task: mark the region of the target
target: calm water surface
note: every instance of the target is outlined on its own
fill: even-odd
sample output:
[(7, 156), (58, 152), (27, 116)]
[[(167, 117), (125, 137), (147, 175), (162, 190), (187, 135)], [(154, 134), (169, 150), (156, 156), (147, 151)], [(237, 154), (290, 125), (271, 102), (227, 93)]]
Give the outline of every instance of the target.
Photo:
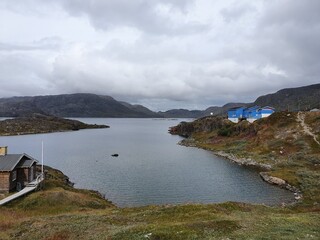
[[(293, 194), (289, 192), (270, 185), (262, 181), (257, 173), (218, 157), (210, 152), (204, 150), (177, 145), (181, 138), (167, 133), (169, 127), (178, 124), (181, 120), (126, 119), (100, 119), (91, 118), (79, 120), (89, 123), (106, 124), (112, 128), (106, 129), (84, 130), (71, 132), (4, 137), (0, 137), (0, 145), (8, 145), (10, 153), (20, 153), (24, 152), (41, 160), (41, 143), (43, 139), (45, 146), (45, 164), (61, 170), (74, 182), (76, 187), (98, 190), (118, 206), (139, 206), (152, 204), (205, 203), (212, 203), (228, 201), (237, 201), (255, 203), (276, 204), (293, 200)], [(110, 156), (115, 153), (119, 154), (119, 158)]]

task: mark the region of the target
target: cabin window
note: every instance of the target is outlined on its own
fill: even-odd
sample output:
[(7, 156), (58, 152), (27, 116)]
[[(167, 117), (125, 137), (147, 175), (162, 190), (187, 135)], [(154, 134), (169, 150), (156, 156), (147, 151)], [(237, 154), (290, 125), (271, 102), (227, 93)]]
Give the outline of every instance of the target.
[(15, 181), (17, 177), (17, 171), (12, 171), (12, 181)]

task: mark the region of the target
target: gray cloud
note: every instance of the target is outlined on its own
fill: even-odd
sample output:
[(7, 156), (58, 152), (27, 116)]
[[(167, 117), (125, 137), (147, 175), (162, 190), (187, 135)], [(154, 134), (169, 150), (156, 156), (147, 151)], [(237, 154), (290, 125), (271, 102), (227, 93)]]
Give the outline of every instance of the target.
[(136, 1), (118, 0), (100, 1), (102, 0), (86, 1), (72, 0), (66, 1), (60, 0), (61, 3), (66, 10), (71, 14), (76, 16), (83, 15), (87, 16), (94, 27), (104, 30), (123, 26), (135, 28), (147, 33), (152, 34), (177, 35), (178, 34), (191, 34), (200, 31), (206, 30), (207, 26), (187, 19), (190, 4), (192, 7), (193, 0), (176, 0), (172, 1), (164, 0), (140, 0)]
[(225, 21), (229, 23), (233, 21), (236, 21), (243, 17), (248, 13), (251, 13), (256, 11), (255, 7), (254, 7), (250, 4), (246, 4), (239, 2), (234, 2), (236, 3), (232, 6), (228, 6), (227, 8), (223, 8), (221, 11), (221, 15), (222, 15)]
[(319, 24), (319, 18), (320, 2), (316, 0), (311, 0), (305, 1), (299, 0), (295, 1), (287, 0), (278, 1), (273, 0), (265, 2), (265, 10), (260, 22), (261, 25), (269, 26), (290, 25), (295, 25), (298, 27), (302, 27), (304, 28)]
[[(317, 0), (301, 1), (237, 1), (232, 0), (216, 1), (203, 0), (193, 1), (146, 0), (130, 1), (118, 0), (100, 1), (60, 0), (45, 1), (35, 0), (15, 1), (3, 0), (0, 5), (0, 77), (1, 85), (0, 96), (48, 94), (83, 92), (90, 92), (110, 95), (122, 100), (145, 104), (155, 110), (165, 110), (173, 107), (204, 108), (229, 102), (253, 101), (256, 97), (284, 88), (319, 83), (320, 70), (320, 15), (320, 5)], [(10, 28), (10, 24), (17, 26), (22, 23), (31, 27), (34, 34), (19, 38), (22, 29)]]
[(307, 2), (303, 1), (272, 1), (267, 5), (264, 13), (257, 25), (256, 39), (261, 42), (258, 52), (262, 53), (264, 49), (266, 50), (264, 56), (267, 61), (276, 65), (288, 74), (289, 81), (296, 82), (296, 86), (304, 81), (311, 82), (319, 82), (320, 44), (318, 40), (320, 36), (320, 18), (319, 14), (320, 8), (320, 1), (312, 0)]
[(46, 37), (48, 38), (40, 39), (40, 40), (29, 43), (21, 44), (5, 43), (1, 43), (0, 41), (0, 52), (3, 51), (25, 51), (44, 50), (59, 50), (61, 46), (61, 39), (57, 37)]

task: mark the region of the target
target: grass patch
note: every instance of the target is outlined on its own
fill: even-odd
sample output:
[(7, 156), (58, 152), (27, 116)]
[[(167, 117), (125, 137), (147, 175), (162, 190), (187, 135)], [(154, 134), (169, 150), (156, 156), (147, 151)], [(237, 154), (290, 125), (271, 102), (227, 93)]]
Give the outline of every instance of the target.
[(4, 230), (11, 239), (60, 239), (102, 239), (170, 239), (174, 240), (179, 239), (288, 239), (306, 239), (306, 236), (313, 236), (316, 240), (320, 235), (320, 218), (319, 214), (310, 212), (300, 213), (286, 208), (264, 207), (266, 206), (235, 203), (226, 203), (222, 204), (167, 206), (152, 206), (137, 208), (91, 210), (84, 213), (80, 212), (76, 212), (65, 214), (46, 216), (35, 216), (23, 219), (10, 230)]

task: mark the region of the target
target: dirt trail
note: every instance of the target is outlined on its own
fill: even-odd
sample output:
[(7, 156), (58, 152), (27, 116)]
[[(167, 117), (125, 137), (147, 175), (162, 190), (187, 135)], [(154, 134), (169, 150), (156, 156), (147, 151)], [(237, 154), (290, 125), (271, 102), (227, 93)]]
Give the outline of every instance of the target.
[(303, 132), (308, 135), (312, 137), (313, 137), (314, 141), (320, 146), (320, 142), (318, 141), (316, 136), (312, 131), (310, 127), (305, 123), (305, 114), (303, 112), (299, 112), (297, 115), (297, 120), (300, 124), (303, 129)]

